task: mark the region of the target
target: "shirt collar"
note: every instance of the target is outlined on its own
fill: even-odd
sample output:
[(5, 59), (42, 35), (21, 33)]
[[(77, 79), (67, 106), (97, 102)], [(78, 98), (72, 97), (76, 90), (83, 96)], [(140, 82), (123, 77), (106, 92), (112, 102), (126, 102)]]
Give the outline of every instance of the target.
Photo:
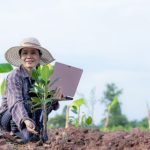
[(23, 66), (21, 64), (19, 68), (21, 73), (21, 74), (23, 78), (30, 78), (29, 74), (27, 72)]

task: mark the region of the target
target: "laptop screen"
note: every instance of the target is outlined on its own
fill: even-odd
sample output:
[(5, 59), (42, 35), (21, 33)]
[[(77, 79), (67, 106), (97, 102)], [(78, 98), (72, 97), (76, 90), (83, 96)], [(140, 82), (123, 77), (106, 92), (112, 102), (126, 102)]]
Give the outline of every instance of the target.
[(83, 70), (79, 68), (77, 68), (73, 66), (71, 66), (57, 62), (56, 62), (54, 66), (54, 72), (50, 79), (51, 81), (51, 82), (55, 80), (58, 80), (50, 87), (51, 91), (53, 89), (57, 89), (55, 88), (60, 87), (62, 90), (64, 97), (68, 96), (73, 97), (74, 97), (75, 93), (81, 77)]

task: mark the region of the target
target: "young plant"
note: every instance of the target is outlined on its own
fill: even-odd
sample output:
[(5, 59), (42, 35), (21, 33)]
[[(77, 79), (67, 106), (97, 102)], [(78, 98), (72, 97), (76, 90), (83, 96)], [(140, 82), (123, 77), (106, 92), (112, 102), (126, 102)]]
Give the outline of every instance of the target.
[(109, 124), (109, 118), (111, 113), (114, 109), (115, 107), (116, 109), (116, 105), (117, 106), (119, 102), (118, 103), (118, 98), (115, 96), (112, 102), (108, 105), (107, 112), (107, 117), (106, 118), (104, 127), (107, 128)]
[(55, 92), (56, 91), (49, 91), (49, 87), (57, 81), (50, 82), (50, 78), (53, 73), (53, 69), (52, 65), (48, 64), (45, 65), (41, 65), (36, 69), (33, 70), (32, 74), (32, 78), (35, 82), (33, 86), (30, 91), (31, 97), (31, 106), (32, 112), (34, 112), (39, 109), (43, 110), (42, 111), (40, 118), (40, 122), (42, 123), (42, 128), (40, 132), (40, 137), (42, 141), (44, 141), (48, 140), (47, 130), (48, 112), (47, 113), (48, 107), (51, 107), (54, 100), (53, 96)]
[[(80, 108), (84, 103), (85, 105), (85, 102), (83, 98), (79, 98), (81, 99), (74, 100), (71, 104), (67, 105), (66, 116), (66, 128), (68, 128), (69, 120), (70, 119), (72, 120), (72, 124), (76, 127), (79, 127), (80, 123)], [(85, 114), (82, 116), (81, 117), (81, 126), (82, 128), (84, 123), (85, 124), (90, 125), (92, 123), (92, 119), (89, 115), (88, 119)], [(69, 117), (69, 111), (71, 107), (72, 112), (77, 115), (76, 119), (75, 117)]]
[(80, 125), (83, 129), (84, 128), (91, 125), (93, 121), (92, 117), (90, 116), (87, 117), (85, 113), (83, 111), (83, 115), (81, 117), (81, 121)]

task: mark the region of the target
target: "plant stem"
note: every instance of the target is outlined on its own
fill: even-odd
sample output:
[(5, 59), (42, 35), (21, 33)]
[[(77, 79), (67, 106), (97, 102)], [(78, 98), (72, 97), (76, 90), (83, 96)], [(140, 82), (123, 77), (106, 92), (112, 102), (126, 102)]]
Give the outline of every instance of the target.
[[(46, 105), (44, 102), (43, 107), (43, 137), (45, 141), (47, 139), (45, 139), (47, 135), (47, 120), (48, 122), (47, 109)], [(44, 88), (44, 94), (43, 99), (45, 102), (46, 97), (46, 85)]]
[(66, 123), (65, 128), (68, 128), (69, 120), (69, 106), (67, 106), (66, 111)]
[(77, 127), (79, 127), (80, 121), (80, 107), (79, 105), (78, 112), (78, 123)]
[(104, 127), (107, 128), (109, 124), (109, 115), (107, 115), (105, 122)]

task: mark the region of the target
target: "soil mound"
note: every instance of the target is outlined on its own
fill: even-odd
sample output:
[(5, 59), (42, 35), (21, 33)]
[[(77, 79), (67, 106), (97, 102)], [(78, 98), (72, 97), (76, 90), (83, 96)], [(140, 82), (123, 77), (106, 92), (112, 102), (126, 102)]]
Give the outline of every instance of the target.
[(97, 129), (93, 129), (73, 128), (69, 128), (67, 129), (62, 128), (58, 129), (50, 129), (48, 132), (49, 136), (49, 140), (45, 143), (40, 142), (24, 144), (15, 144), (7, 139), (5, 139), (1, 137), (0, 140), (0, 150), (150, 150), (150, 132), (143, 132), (138, 129), (134, 129), (130, 132), (119, 131), (115, 132), (110, 132), (106, 133), (102, 132)]

